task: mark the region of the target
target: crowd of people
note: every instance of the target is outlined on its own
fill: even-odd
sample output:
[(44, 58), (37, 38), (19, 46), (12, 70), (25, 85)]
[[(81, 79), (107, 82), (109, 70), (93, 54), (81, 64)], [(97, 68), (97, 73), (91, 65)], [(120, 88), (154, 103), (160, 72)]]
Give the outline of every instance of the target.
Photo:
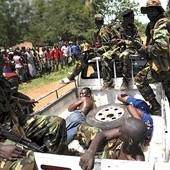
[[(164, 17), (164, 11), (159, 0), (148, 0), (145, 7), (141, 7), (141, 14), (147, 14), (150, 21), (147, 26), (146, 31), (147, 40), (145, 45), (142, 41), (139, 35), (138, 30), (134, 23), (134, 10), (128, 9), (122, 12), (122, 21), (119, 25), (109, 26), (104, 24), (104, 17), (100, 14), (95, 15), (95, 22), (98, 29), (95, 35), (95, 39), (97, 50), (101, 57), (102, 74), (104, 83), (101, 90), (109, 90), (115, 86), (112, 77), (112, 60), (118, 59), (122, 61), (123, 69), (123, 81), (120, 90), (127, 90), (131, 76), (130, 73), (129, 55), (138, 53), (148, 61), (145, 67), (136, 75), (135, 79), (136, 85), (144, 100), (139, 100), (126, 95), (119, 95), (117, 99), (126, 104), (131, 116), (124, 121), (120, 127), (105, 131), (95, 127), (91, 127), (85, 124), (86, 115), (92, 110), (96, 108), (95, 102), (91, 96), (91, 91), (89, 87), (83, 88), (80, 92), (80, 98), (69, 106), (68, 111), (72, 112), (65, 120), (57, 116), (31, 115), (25, 115), (19, 106), (21, 101), (12, 99), (13, 93), (10, 84), (2, 74), (6, 72), (15, 71), (19, 76), (21, 83), (27, 82), (27, 78), (35, 78), (38, 70), (42, 73), (50, 73), (52, 69), (58, 70), (60, 65), (61, 69), (65, 66), (69, 66), (70, 62), (74, 62), (78, 60), (78, 49), (75, 44), (71, 46), (65, 42), (61, 47), (56, 45), (52, 48), (42, 48), (40, 52), (36, 49), (31, 49), (25, 48), (6, 51), (2, 53), (4, 55), (0, 59), (1, 72), (0, 79), (0, 92), (1, 98), (0, 113), (0, 123), (9, 130), (12, 129), (26, 137), (41, 146), (42, 152), (64, 154), (69, 155), (68, 145), (73, 139), (76, 134), (80, 144), (84, 144), (86, 151), (81, 157), (79, 164), (83, 170), (93, 170), (95, 155), (98, 150), (102, 151), (103, 158), (134, 160), (144, 161), (145, 157), (141, 148), (141, 144), (150, 142), (152, 137), (153, 129), (153, 121), (151, 115), (161, 115), (161, 106), (157, 101), (154, 92), (148, 83), (162, 82), (166, 96), (170, 101), (170, 89), (169, 85), (170, 79), (170, 53), (169, 49), (170, 41), (170, 22), (168, 18)], [(0, 140), (0, 167), (4, 168), (13, 169), (19, 167), (22, 169), (35, 169), (35, 163), (33, 153), (28, 146), (21, 145), (3, 137)], [(87, 64), (89, 56), (76, 65), (75, 70), (67, 77), (60, 82), (67, 83), (73, 79)], [(89, 50), (88, 42), (82, 42), (82, 49), (85, 52)], [(151, 109), (148, 107), (146, 100), (151, 104)], [(91, 53), (94, 49), (90, 49)], [(5, 67), (3, 66), (5, 60)]]
[(1, 49), (0, 51), (0, 55), (4, 60), (4, 66), (3, 70), (4, 74), (7, 73), (11, 73), (13, 72), (17, 74), (19, 78), (19, 83), (24, 84), (28, 82), (28, 81), (44, 74), (49, 74), (53, 71), (58, 71), (59, 69), (63, 69), (70, 66), (75, 64), (75, 62), (79, 60), (80, 54), (79, 56), (80, 52), (84, 50), (84, 41), (77, 43), (70, 42), (66, 41), (61, 43), (61, 42), (56, 45), (54, 45), (51, 47), (35, 47), (31, 48), (23, 46), (21, 48), (17, 47), (18, 48)]

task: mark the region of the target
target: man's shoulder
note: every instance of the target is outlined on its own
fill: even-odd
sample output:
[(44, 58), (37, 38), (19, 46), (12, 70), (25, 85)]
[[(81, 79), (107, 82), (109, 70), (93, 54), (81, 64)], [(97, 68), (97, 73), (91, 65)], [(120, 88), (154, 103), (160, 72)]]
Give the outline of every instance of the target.
[(161, 18), (156, 22), (169, 22), (170, 20), (169, 18), (165, 17)]
[(166, 17), (162, 17), (164, 18), (161, 18), (156, 22), (155, 27), (156, 28), (163, 25), (168, 25), (166, 24), (170, 23), (170, 19)]
[(163, 30), (166, 29), (167, 29), (167, 30), (170, 34), (170, 19), (166, 17), (162, 17), (164, 18), (161, 18), (155, 23), (154, 30), (159, 28)]
[(110, 34), (111, 33), (111, 29), (108, 25), (104, 25), (100, 28), (99, 33), (100, 34), (105, 35), (106, 34)]

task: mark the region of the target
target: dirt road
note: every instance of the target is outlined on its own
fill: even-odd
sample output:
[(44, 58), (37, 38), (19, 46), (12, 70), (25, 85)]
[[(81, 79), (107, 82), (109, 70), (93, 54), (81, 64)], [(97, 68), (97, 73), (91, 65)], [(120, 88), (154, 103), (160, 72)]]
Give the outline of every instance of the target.
[[(29, 90), (23, 94), (29, 95), (28, 96), (32, 99), (35, 99), (36, 100), (49, 93), (52, 91), (57, 89), (63, 86), (63, 84), (58, 83), (60, 82), (56, 82), (48, 85), (44, 85), (40, 87), (39, 87)], [(56, 99), (56, 97), (57, 97), (55, 92), (51, 94), (47, 97), (39, 101), (34, 108), (35, 111), (50, 103), (52, 101)], [(71, 83), (67, 85), (61, 89), (57, 90), (57, 95), (60, 96), (64, 93), (71, 89), (75, 87), (75, 83), (73, 83), (75, 82)]]

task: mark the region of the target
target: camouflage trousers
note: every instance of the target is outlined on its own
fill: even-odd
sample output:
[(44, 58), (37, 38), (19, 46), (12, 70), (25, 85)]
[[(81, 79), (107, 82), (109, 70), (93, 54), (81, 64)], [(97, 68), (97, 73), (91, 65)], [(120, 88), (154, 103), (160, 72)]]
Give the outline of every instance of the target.
[(137, 52), (133, 49), (126, 49), (120, 54), (119, 58), (122, 63), (122, 74), (124, 79), (128, 82), (130, 81), (131, 77), (131, 62), (130, 55), (136, 54), (134, 53)]
[[(96, 156), (96, 158), (115, 159), (123, 159), (123, 157), (120, 158), (121, 154), (122, 156), (121, 151), (122, 141), (118, 139), (114, 139), (107, 142), (102, 144), (102, 145), (98, 150), (95, 156)], [(86, 124), (81, 124), (78, 128), (77, 134), (77, 138), (79, 142), (80, 145), (86, 150), (89, 146), (92, 140), (93, 140), (97, 133), (102, 131), (102, 130), (96, 127), (93, 127)]]
[[(16, 161), (9, 161), (5, 159), (0, 158), (0, 170), (35, 170), (37, 169), (35, 164), (35, 160), (34, 153), (30, 150), (29, 149), (26, 153), (26, 156), (24, 158), (20, 158)], [(9, 145), (14, 144), (18, 146), (19, 147), (23, 147), (9, 140), (7, 140), (2, 144)]]
[(76, 61), (76, 65), (72, 73), (73, 74), (71, 74), (68, 76), (66, 77), (70, 80), (74, 80), (77, 75), (85, 68), (88, 66), (88, 60), (93, 59), (91, 58), (96, 57), (96, 54), (91, 52), (92, 53), (89, 53), (86, 55), (81, 59)]
[(32, 116), (27, 119), (22, 127), (24, 131), (26, 136), (34, 142), (38, 144), (40, 146), (44, 146), (44, 152), (52, 153), (63, 154), (67, 153), (67, 146), (66, 142), (67, 140), (66, 129), (65, 120), (61, 118), (56, 116), (57, 117), (42, 115), (35, 115), (33, 116)]
[(113, 54), (113, 50), (110, 50), (106, 52), (101, 56), (101, 69), (103, 80), (103, 81), (104, 86), (111, 86), (113, 83), (113, 79), (112, 81), (113, 75), (113, 57), (114, 59)]
[(123, 67), (122, 70), (122, 74), (124, 78), (128, 81), (130, 81), (131, 75), (131, 61), (129, 57), (131, 54), (135, 54), (135, 50), (133, 49), (126, 49), (121, 52), (121, 48), (120, 47), (116, 47), (104, 53), (103, 54), (101, 58), (102, 72), (102, 73), (104, 84), (108, 85), (112, 85), (113, 83), (112, 76), (113, 78), (113, 60), (117, 59), (121, 62)]
[(77, 75), (87, 66), (87, 62), (86, 61), (82, 61), (81, 63), (81, 61), (77, 61), (76, 64), (76, 65), (72, 73), (73, 74), (68, 75), (67, 79), (68, 78), (70, 80), (74, 80)]
[(147, 67), (146, 67), (137, 74), (135, 78), (136, 85), (141, 94), (144, 98), (146, 101), (150, 101), (154, 99), (155, 97), (155, 95), (152, 89), (149, 84), (152, 83), (161, 82), (165, 91), (165, 93), (168, 99), (170, 99), (170, 71), (165, 72), (163, 71), (159, 73), (153, 70), (149, 64)]

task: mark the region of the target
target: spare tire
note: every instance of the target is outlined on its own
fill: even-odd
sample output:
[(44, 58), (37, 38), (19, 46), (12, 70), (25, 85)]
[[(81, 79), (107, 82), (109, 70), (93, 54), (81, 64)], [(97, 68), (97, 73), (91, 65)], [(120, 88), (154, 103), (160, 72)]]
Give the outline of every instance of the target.
[(127, 111), (127, 107), (125, 105), (119, 104), (109, 104), (107, 105), (101, 106), (95, 109), (94, 109), (87, 114), (86, 118), (86, 122), (88, 125), (97, 127), (103, 130), (108, 130), (110, 129), (119, 127), (126, 118), (130, 116), (129, 112)]

